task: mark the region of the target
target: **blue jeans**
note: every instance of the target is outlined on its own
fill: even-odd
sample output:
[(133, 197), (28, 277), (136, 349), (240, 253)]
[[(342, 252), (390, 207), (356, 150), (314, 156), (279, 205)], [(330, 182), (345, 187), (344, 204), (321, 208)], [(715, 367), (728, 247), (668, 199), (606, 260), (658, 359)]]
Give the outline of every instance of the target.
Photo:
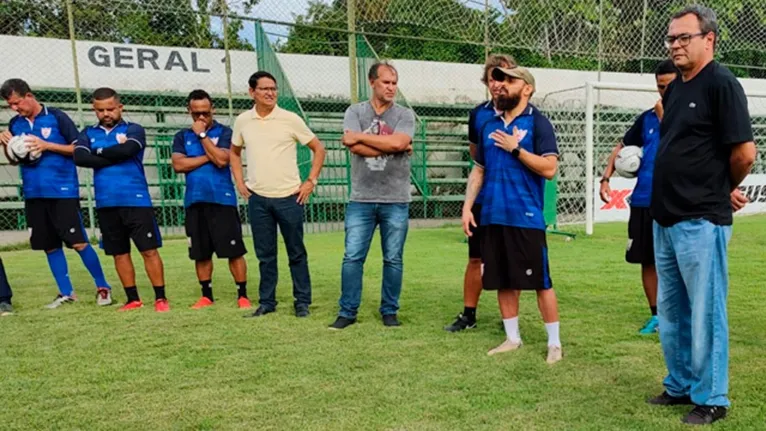
[(700, 405), (728, 407), (728, 331), (727, 310), (728, 276), (727, 248), (733, 227), (715, 225), (703, 219), (678, 222), (667, 229), (654, 222), (654, 242), (656, 265), (659, 280), (658, 299), (659, 335), (668, 371), (664, 384), (668, 393), (674, 396), (689, 395), (695, 404)]
[(275, 310), (277, 305), (276, 296), (276, 288), (278, 280), (277, 249), (277, 226), (285, 242), (293, 284), (294, 308), (299, 309), (307, 309), (311, 301), (311, 284), (308, 265), (307, 252), (304, 245), (303, 234), (304, 211), (303, 206), (297, 203), (295, 195), (284, 198), (269, 198), (257, 195), (253, 193), (249, 199), (248, 208), (253, 238), (254, 249), (259, 262), (260, 277), (259, 294), (259, 305), (267, 310)]
[(12, 296), (12, 292), (5, 270), (2, 258), (0, 258), (0, 302), (6, 302), (10, 303)]
[(382, 315), (395, 315), (399, 308), (399, 299), (402, 287), (403, 269), (403, 250), (408, 230), (409, 214), (409, 203), (371, 203), (349, 202), (345, 215), (345, 251), (342, 267), (342, 287), (339, 316), (351, 319), (356, 318), (361, 299), (363, 275), (363, 269), (376, 227), (380, 225), (383, 260), (383, 274), (380, 311)]

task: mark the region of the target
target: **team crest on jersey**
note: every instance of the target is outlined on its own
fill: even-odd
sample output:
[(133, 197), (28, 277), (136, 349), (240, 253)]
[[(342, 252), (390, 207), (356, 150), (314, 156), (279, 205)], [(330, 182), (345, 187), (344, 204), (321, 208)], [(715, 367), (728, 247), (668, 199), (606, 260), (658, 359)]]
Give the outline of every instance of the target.
[(519, 143), (520, 142), (525, 138), (528, 133), (528, 130), (524, 129), (519, 129), (517, 135)]
[(117, 133), (115, 136), (118, 143), (124, 143), (126, 140), (126, 134), (124, 133)]
[(49, 127), (43, 127), (45, 128), (41, 128), (41, 133), (43, 137), (44, 138), (46, 139), (50, 137), (52, 129)]

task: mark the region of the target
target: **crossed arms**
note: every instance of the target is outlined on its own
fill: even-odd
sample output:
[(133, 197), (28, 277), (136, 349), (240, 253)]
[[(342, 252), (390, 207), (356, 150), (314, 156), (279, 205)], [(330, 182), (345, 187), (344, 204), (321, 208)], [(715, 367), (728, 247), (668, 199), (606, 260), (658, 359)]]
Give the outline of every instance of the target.
[(341, 142), (350, 149), (348, 151), (363, 157), (376, 157), (385, 154), (408, 152), (412, 152), (412, 139), (408, 134), (396, 132), (390, 135), (377, 135), (367, 134), (360, 132), (346, 131), (343, 136)]

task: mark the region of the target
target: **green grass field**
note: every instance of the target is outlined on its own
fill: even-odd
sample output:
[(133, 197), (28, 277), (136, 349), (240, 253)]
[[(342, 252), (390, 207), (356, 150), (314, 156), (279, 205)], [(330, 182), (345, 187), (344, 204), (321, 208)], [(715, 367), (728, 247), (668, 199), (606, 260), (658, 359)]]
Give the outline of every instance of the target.
[[(495, 297), (485, 294), (479, 308), (479, 329), (453, 335), (441, 330), (462, 308), (462, 277), (467, 252), (459, 228), (412, 230), (407, 244), (400, 328), (383, 328), (378, 313), (381, 266), (377, 239), (368, 261), (360, 323), (340, 333), (327, 330), (337, 311), (343, 233), (308, 235), (307, 240), (314, 287), (312, 317), (301, 321), (292, 315), (291, 285), (285, 259), (282, 255), (278, 312), (256, 320), (242, 318), (243, 312), (235, 308), (235, 290), (224, 261), (218, 261), (214, 282), (217, 306), (196, 312), (188, 308), (200, 294), (184, 241), (169, 241), (162, 250), (172, 311), (157, 315), (150, 306), (132, 313), (117, 313), (116, 307), (96, 308), (88, 276), (75, 253), (68, 252), (70, 271), (82, 301), (58, 310), (42, 309), (55, 296), (55, 288), (43, 254), (26, 250), (2, 253), (15, 291), (16, 315), (0, 319), (0, 429), (146, 429), (445, 430), (480, 429), (559, 430), (688, 429), (679, 422), (687, 408), (650, 408), (643, 400), (661, 391), (664, 366), (657, 337), (636, 334), (649, 312), (639, 282), (639, 268), (624, 264), (625, 225), (597, 226), (596, 236), (567, 242), (556, 236), (549, 237), (552, 274), (560, 302), (564, 361), (554, 366), (545, 365), (546, 335), (531, 292), (522, 296), (521, 329), (525, 345), (520, 351), (489, 358), (485, 352), (503, 341)], [(766, 326), (765, 217), (738, 218), (730, 251), (731, 397), (734, 403), (728, 419), (715, 425), (716, 429), (764, 429), (766, 422)], [(252, 250), (248, 256), (251, 297), (257, 298), (257, 266)], [(144, 300), (153, 298), (146, 276), (140, 270), (139, 287)], [(102, 256), (109, 280), (119, 287), (111, 262)], [(116, 298), (123, 302), (125, 293), (116, 288)]]

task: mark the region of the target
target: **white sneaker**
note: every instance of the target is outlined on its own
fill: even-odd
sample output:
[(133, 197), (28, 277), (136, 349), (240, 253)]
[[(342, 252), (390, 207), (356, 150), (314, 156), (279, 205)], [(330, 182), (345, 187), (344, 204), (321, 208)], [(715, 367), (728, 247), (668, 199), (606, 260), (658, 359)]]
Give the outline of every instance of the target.
[(487, 354), (490, 356), (497, 354), (502, 353), (513, 351), (519, 349), (522, 345), (521, 341), (516, 342), (510, 340), (506, 338), (504, 342), (495, 348), (491, 349)]
[(111, 296), (111, 290), (104, 288), (97, 288), (96, 302), (98, 306), (110, 306), (113, 302)]
[(562, 360), (563, 355), (561, 346), (548, 346), (548, 352), (546, 360), (547, 364), (554, 364)]
[(59, 307), (66, 303), (72, 303), (76, 301), (77, 300), (75, 296), (74, 295), (70, 296), (63, 295), (59, 294), (54, 301), (47, 305), (46, 304), (46, 308), (50, 309), (54, 309)]

